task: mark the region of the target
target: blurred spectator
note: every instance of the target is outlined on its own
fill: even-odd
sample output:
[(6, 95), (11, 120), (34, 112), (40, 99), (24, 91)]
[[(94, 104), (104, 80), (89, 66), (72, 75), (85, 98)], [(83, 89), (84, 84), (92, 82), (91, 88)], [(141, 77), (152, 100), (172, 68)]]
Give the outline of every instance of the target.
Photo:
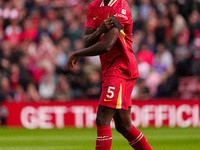
[(80, 63), (78, 61), (76, 65), (75, 65), (73, 70), (68, 72), (67, 75), (67, 79), (68, 79), (71, 86), (73, 90), (73, 98), (75, 99), (79, 99), (84, 98), (86, 97), (85, 93), (86, 94), (85, 92), (86, 88), (85, 89), (86, 85), (86, 77), (85, 79), (84, 74)]
[(12, 101), (13, 99), (14, 93), (12, 89), (11, 88), (11, 87), (8, 77), (4, 76), (2, 78), (1, 76), (0, 83), (0, 94), (3, 100), (5, 100)]
[(19, 82), (20, 74), (19, 66), (16, 64), (12, 64), (11, 67), (10, 78), (11, 86), (13, 90), (16, 90), (17, 86), (19, 86)]
[(25, 21), (24, 19), (23, 25), (23, 29), (21, 35), (21, 39), (22, 43), (24, 41), (32, 41), (36, 40), (37, 34), (37, 30), (33, 25), (33, 21), (32, 23), (31, 19), (26, 19)]
[(138, 66), (139, 74), (140, 78), (145, 79), (149, 76), (151, 69), (151, 68), (150, 64), (144, 61), (142, 61), (138, 60)]
[(156, 40), (158, 43), (163, 43), (166, 39), (167, 38), (173, 39), (172, 34), (172, 29), (171, 22), (169, 16), (169, 11), (167, 7), (166, 6), (162, 6), (164, 7), (162, 8), (159, 21), (158, 26), (155, 30), (155, 34)]
[(4, 25), (4, 21), (1, 17), (0, 20), (0, 41), (2, 41), (4, 37), (4, 28), (3, 23)]
[(148, 48), (148, 47), (144, 42), (141, 46), (140, 50), (138, 51), (136, 55), (137, 59), (141, 62), (145, 62), (149, 64), (151, 66), (152, 66), (154, 58), (153, 52), (151, 52)]
[(98, 71), (94, 71), (90, 73), (87, 85), (87, 89), (86, 94), (87, 92), (87, 98), (92, 99), (98, 99), (100, 97), (101, 93), (101, 80), (100, 73)]
[(179, 82), (178, 93), (180, 98), (183, 99), (199, 99), (199, 83), (200, 79), (199, 76), (190, 76), (188, 77), (181, 77), (179, 78)]
[(8, 115), (8, 112), (6, 107), (2, 105), (2, 101), (0, 99), (0, 126), (5, 126), (6, 124), (6, 119)]
[(195, 37), (195, 33), (197, 29), (198, 30), (200, 27), (200, 16), (198, 12), (199, 11), (194, 10), (194, 12), (193, 10), (190, 16), (189, 15), (188, 24), (188, 28), (190, 33), (190, 37), (189, 41), (192, 42)]
[(149, 50), (155, 54), (156, 52), (156, 47), (157, 43), (156, 42), (155, 35), (153, 34), (149, 34), (148, 33), (146, 42)]
[(67, 56), (70, 52), (72, 48), (71, 47), (71, 43), (69, 38), (65, 37), (64, 37), (59, 41), (59, 45), (63, 52), (66, 53)]
[(67, 82), (67, 77), (66, 79), (65, 75), (62, 74), (58, 76), (58, 80), (56, 85), (55, 98), (56, 99), (59, 101), (69, 101), (73, 99), (73, 92), (68, 81)]
[(19, 13), (18, 9), (14, 7), (13, 6), (14, 3), (10, 2), (12, 1), (8, 1), (4, 3), (4, 7), (2, 8), (0, 8), (0, 17), (2, 17), (4, 19), (18, 19), (20, 14)]
[(139, 78), (136, 83), (133, 90), (131, 97), (133, 99), (138, 100), (142, 100), (140, 99), (145, 100), (149, 100), (151, 97), (151, 95), (148, 87), (146, 86), (144, 81), (146, 80), (142, 79)]
[(150, 95), (153, 97), (155, 97), (157, 93), (157, 89), (159, 85), (161, 82), (161, 74), (153, 70), (152, 69), (148, 77), (147, 78), (146, 77), (145, 84), (149, 90)]
[(155, 33), (155, 31), (157, 27), (159, 22), (158, 18), (157, 14), (158, 15), (155, 8), (152, 7), (149, 12), (148, 17), (146, 24), (147, 28), (146, 26), (147, 30), (147, 33)]
[(55, 46), (55, 65), (60, 68), (66, 67), (65, 66), (67, 62), (67, 56), (64, 51), (63, 51), (61, 46), (59, 45), (58, 44), (56, 48)]
[(9, 74), (9, 69), (11, 62), (11, 55), (12, 53), (10, 43), (7, 41), (2, 41), (0, 44), (1, 45), (0, 50), (1, 54), (0, 52), (1, 57), (0, 55), (1, 59), (0, 60), (0, 67), (3, 75), (4, 75), (8, 76)]
[(157, 51), (155, 55), (154, 64), (153, 66), (155, 70), (156, 71), (160, 73), (166, 72), (169, 68), (173, 66), (173, 57), (171, 53), (165, 48), (164, 44), (160, 43), (157, 46)]
[(191, 13), (192, 9), (193, 8), (195, 4), (194, 3), (193, 5), (194, 1), (186, 0), (177, 0), (177, 3), (176, 1), (180, 14), (186, 19), (187, 19), (189, 14)]
[(27, 102), (28, 101), (27, 97), (27, 93), (25, 92), (23, 87), (20, 85), (19, 84), (16, 88), (14, 95), (14, 101), (17, 102)]
[(141, 17), (141, 14), (139, 13), (137, 13), (135, 17), (135, 19), (133, 23), (133, 33), (134, 33), (139, 30), (142, 30), (140, 31), (144, 30), (145, 26), (144, 25), (144, 21)]
[(135, 22), (136, 18), (136, 16), (137, 16), (139, 12), (138, 11), (138, 6), (136, 6), (135, 0), (126, 0), (130, 7), (130, 8), (132, 15), (133, 22)]
[(197, 89), (197, 98), (199, 98), (200, 96), (200, 80), (199, 78)]
[(42, 81), (39, 83), (39, 90), (38, 88), (40, 96), (42, 99), (46, 99), (48, 100), (53, 99), (55, 91), (55, 82), (54, 75), (52, 74), (45, 74), (43, 77)]
[(62, 21), (60, 20), (55, 20), (52, 26), (54, 26), (51, 28), (53, 28), (51, 32), (51, 36), (54, 42), (56, 43), (63, 38), (64, 34), (63, 29), (64, 31), (64, 25)]
[(157, 92), (157, 96), (155, 97), (164, 98), (177, 98), (178, 94), (178, 80), (175, 74), (175, 69), (173, 67), (169, 67), (167, 71), (167, 73), (162, 74), (161, 81), (161, 82), (158, 86)]
[(150, 12), (152, 8), (151, 5), (150, 0), (141, 0), (141, 3), (139, 7), (139, 11), (143, 20), (146, 21), (148, 19), (149, 15)]
[(140, 43), (141, 45), (143, 38), (144, 40), (145, 34), (142, 30), (138, 30), (136, 31), (135, 32), (133, 38), (133, 47), (132, 45), (133, 49), (133, 50), (135, 53), (139, 51), (140, 47)]
[(31, 102), (31, 101), (35, 102), (39, 102), (41, 100), (40, 97), (40, 96), (36, 87), (34, 84), (30, 83), (27, 88), (27, 101)]
[(100, 60), (99, 56), (94, 56), (92, 57), (86, 57), (85, 59), (85, 63), (83, 69), (84, 75), (87, 77), (89, 77), (90, 74), (95, 71), (100, 70)]
[(172, 2), (169, 6), (169, 13), (171, 18), (170, 18), (172, 22), (172, 26), (173, 36), (176, 37), (177, 37), (182, 30), (182, 29), (186, 27), (186, 22), (183, 16), (179, 14), (177, 5), (173, 3)]
[(47, 18), (41, 18), (39, 24), (37, 31), (36, 41), (39, 42), (40, 42), (41, 38), (44, 36), (50, 36), (50, 34), (48, 30), (49, 22)]
[(191, 50), (189, 49), (189, 45), (187, 43), (189, 39), (188, 32), (187, 28), (185, 28), (177, 39), (177, 47), (175, 49), (175, 61), (177, 69), (177, 74), (181, 76), (187, 76), (191, 75), (191, 69), (190, 65), (191, 67), (192, 57)]
[(18, 21), (16, 20), (11, 20), (11, 21), (10, 25), (7, 26), (5, 30), (5, 39), (9, 41), (12, 46), (12, 47), (16, 47), (19, 43), (20, 42), (21, 28), (18, 24)]
[(74, 42), (78, 39), (80, 39), (82, 36), (82, 30), (80, 26), (75, 18), (72, 18), (72, 19), (68, 21), (66, 26), (67, 26), (69, 27), (65, 28), (65, 35), (70, 38), (72, 46), (74, 46)]
[(200, 76), (200, 29), (199, 29), (195, 31), (195, 34), (194, 39), (192, 43), (190, 48), (191, 48), (193, 55), (194, 58), (192, 64), (192, 73), (195, 75)]

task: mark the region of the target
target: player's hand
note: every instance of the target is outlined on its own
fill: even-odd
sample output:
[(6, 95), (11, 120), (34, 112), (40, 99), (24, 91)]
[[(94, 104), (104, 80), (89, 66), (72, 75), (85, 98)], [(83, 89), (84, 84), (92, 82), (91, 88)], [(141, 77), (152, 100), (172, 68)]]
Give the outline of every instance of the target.
[(114, 25), (113, 21), (109, 18), (107, 19), (106, 19), (101, 23), (100, 28), (99, 27), (100, 32), (105, 33), (111, 29)]
[(70, 57), (68, 61), (68, 66), (69, 70), (73, 70), (72, 69), (77, 62), (79, 58), (79, 55), (78, 57), (76, 53), (73, 53)]

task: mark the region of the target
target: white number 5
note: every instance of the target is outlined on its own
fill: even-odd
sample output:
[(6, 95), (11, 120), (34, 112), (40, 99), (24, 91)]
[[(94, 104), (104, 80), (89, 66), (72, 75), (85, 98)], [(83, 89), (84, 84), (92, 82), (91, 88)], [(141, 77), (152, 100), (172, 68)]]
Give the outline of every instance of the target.
[(105, 95), (109, 98), (113, 98), (114, 97), (114, 93), (113, 90), (115, 90), (115, 87), (109, 86), (108, 89), (107, 93), (109, 94)]

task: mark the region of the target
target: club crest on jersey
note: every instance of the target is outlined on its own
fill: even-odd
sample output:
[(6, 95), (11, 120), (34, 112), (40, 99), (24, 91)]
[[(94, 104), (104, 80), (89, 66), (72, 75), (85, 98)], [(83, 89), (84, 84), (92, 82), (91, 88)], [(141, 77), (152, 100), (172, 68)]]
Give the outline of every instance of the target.
[(124, 15), (126, 14), (126, 10), (124, 9), (123, 8), (121, 13)]

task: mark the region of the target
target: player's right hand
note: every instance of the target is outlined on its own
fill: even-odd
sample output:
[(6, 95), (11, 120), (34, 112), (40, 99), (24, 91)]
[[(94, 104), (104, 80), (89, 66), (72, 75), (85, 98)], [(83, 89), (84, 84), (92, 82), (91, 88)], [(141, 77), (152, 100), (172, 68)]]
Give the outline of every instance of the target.
[(68, 66), (69, 70), (73, 70), (72, 69), (77, 62), (79, 58), (80, 57), (75, 54), (77, 53), (73, 53), (70, 57), (68, 61)]
[(101, 23), (100, 28), (99, 27), (100, 32), (105, 33), (111, 29), (114, 25), (113, 21), (109, 18), (107, 19), (106, 19)]

